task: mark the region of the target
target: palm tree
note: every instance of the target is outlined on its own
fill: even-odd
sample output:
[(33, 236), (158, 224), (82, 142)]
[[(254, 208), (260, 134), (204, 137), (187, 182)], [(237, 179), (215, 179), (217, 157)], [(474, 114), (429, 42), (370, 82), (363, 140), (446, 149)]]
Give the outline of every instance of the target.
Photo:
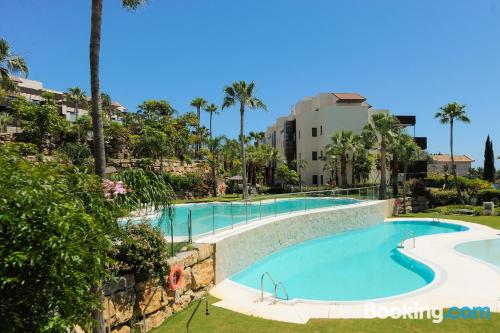
[(212, 116), (215, 114), (219, 114), (219, 112), (217, 112), (218, 108), (217, 105), (213, 104), (207, 105), (205, 106), (204, 111), (207, 111), (205, 112), (209, 113), (209, 125), (210, 139), (212, 139)]
[(18, 55), (11, 53), (9, 43), (4, 39), (0, 37), (0, 87), (6, 90), (15, 90), (15, 85), (10, 78), (11, 75), (16, 74), (22, 74), (27, 77), (28, 71), (28, 67), (24, 59)]
[(413, 138), (406, 134), (401, 134), (395, 141), (393, 146), (398, 159), (403, 165), (403, 202), (404, 212), (406, 215), (406, 185), (408, 166), (412, 163), (419, 158), (421, 151), (417, 144), (414, 142)]
[(249, 140), (254, 140), (254, 144), (257, 148), (258, 147), (260, 143), (264, 142), (265, 136), (265, 132), (257, 132), (251, 131), (249, 134)]
[(372, 129), (377, 136), (380, 143), (380, 175), (379, 198), (381, 200), (386, 199), (387, 193), (387, 152), (388, 146), (393, 140), (396, 135), (400, 129), (400, 125), (397, 119), (393, 116), (387, 113), (377, 113), (372, 116), (372, 120), (373, 124)]
[[(106, 165), (104, 136), (102, 115), (100, 101), (100, 84), (99, 71), (100, 49), (101, 36), (102, 14), (102, 4), (103, 0), (92, 0), (91, 19), (90, 45), (89, 49), (90, 65), (91, 96), (92, 110), (93, 136), (93, 140), (95, 164), (95, 173), (103, 179), (106, 175), (105, 171)], [(93, 318), (96, 323), (93, 329), (93, 333), (104, 333), (105, 331), (103, 315), (99, 305), (93, 313)], [(134, 10), (145, 3), (147, 0), (122, 0), (122, 5), (125, 9)], [(103, 301), (103, 295), (98, 286), (93, 286), (92, 291), (99, 294), (99, 299), (101, 305)]]
[(220, 162), (223, 148), (222, 142), (225, 140), (225, 136), (217, 136), (217, 137), (209, 139), (208, 143), (210, 150), (207, 160), (208, 160), (211, 169), (212, 181), (212, 188), (213, 196), (217, 198), (217, 170), (220, 166)]
[[(99, 71), (100, 49), (101, 36), (102, 14), (102, 6), (103, 0), (92, 0), (91, 21), (90, 44), (90, 71), (91, 93), (93, 128), (94, 153), (95, 163), (95, 173), (104, 179), (105, 176), (106, 160), (102, 117), (100, 101), (100, 84)], [(125, 9), (133, 11), (142, 5), (146, 3), (146, 0), (122, 0), (122, 5)], [(98, 325), (98, 332), (104, 332), (103, 325)]]
[(225, 95), (224, 100), (222, 105), (222, 109), (231, 107), (238, 103), (239, 103), (240, 119), (240, 130), (241, 152), (242, 173), (243, 189), (243, 199), (248, 200), (246, 167), (245, 152), (244, 122), (245, 108), (254, 109), (262, 109), (267, 111), (267, 106), (258, 98), (252, 95), (255, 85), (253, 81), (248, 84), (244, 81), (238, 81), (240, 82), (235, 82), (230, 86), (226, 86), (224, 89)]
[(337, 155), (340, 159), (340, 164), (341, 184), (342, 188), (347, 186), (347, 168), (348, 154), (353, 151), (355, 146), (356, 138), (352, 131), (348, 130), (344, 130), (336, 132), (332, 135), (331, 140), (331, 144), (328, 145), (327, 150), (327, 155)]
[(454, 162), (453, 147), (453, 135), (454, 125), (455, 121), (460, 121), (467, 124), (471, 122), (467, 115), (465, 109), (466, 106), (456, 102), (452, 102), (440, 108), (441, 112), (437, 112), (434, 117), (439, 120), (443, 124), (450, 124), (450, 144), (451, 166), (455, 184), (458, 196), (462, 204), (464, 203), (456, 172), (456, 167)]
[(306, 160), (300, 159), (294, 159), (296, 160), (292, 160), (291, 164), (294, 166), (297, 173), (298, 174), (300, 191), (302, 192), (302, 186), (301, 171), (307, 169), (308, 163)]
[[(67, 101), (75, 107), (75, 122), (79, 121), (78, 120), (79, 114), (79, 108), (80, 106), (84, 106), (87, 102), (87, 97), (85, 91), (81, 90), (81, 88), (77, 87), (73, 87), (68, 89), (68, 91), (65, 95)], [(80, 142), (80, 131), (77, 131), (77, 141)]]
[[(197, 129), (199, 129), (201, 121), (201, 109), (205, 107), (206, 106), (208, 102), (204, 99), (201, 97), (197, 97), (191, 101), (191, 106), (196, 107), (197, 115), (197, 121), (198, 121), (197, 125)], [(200, 143), (196, 141), (195, 146), (195, 157), (199, 156)], [(202, 140), (198, 137), (198, 141)]]

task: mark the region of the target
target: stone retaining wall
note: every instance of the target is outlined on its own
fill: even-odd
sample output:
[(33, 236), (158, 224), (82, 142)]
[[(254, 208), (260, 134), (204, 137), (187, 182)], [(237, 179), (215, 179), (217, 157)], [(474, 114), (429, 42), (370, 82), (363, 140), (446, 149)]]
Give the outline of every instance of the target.
[(142, 332), (146, 332), (160, 325), (174, 313), (186, 308), (189, 303), (202, 297), (214, 283), (214, 248), (212, 244), (193, 244), (193, 250), (178, 253), (175, 257), (167, 259), (169, 267), (181, 264), (184, 268), (183, 282), (179, 292), (179, 300), (175, 303), (175, 293), (168, 288), (168, 277), (144, 278), (137, 277), (131, 274), (122, 277), (111, 285), (105, 286), (104, 291), (105, 296), (103, 312), (106, 328), (111, 328), (112, 333), (129, 333), (134, 326)]
[[(184, 175), (187, 173), (195, 173), (199, 172), (208, 174), (210, 171), (210, 169), (206, 163), (195, 161), (191, 163), (183, 162), (176, 160), (163, 160), (163, 170), (174, 175)], [(118, 169), (127, 169), (133, 167), (138, 167), (140, 160), (138, 159), (109, 159), (108, 165), (112, 166)], [(155, 163), (154, 167), (157, 171), (160, 169), (160, 162), (158, 159)]]

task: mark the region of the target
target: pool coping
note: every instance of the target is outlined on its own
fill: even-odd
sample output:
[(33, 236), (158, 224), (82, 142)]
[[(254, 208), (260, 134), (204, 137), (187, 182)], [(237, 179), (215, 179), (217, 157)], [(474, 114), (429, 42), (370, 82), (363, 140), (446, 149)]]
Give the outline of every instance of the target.
[[(473, 223), (457, 220), (439, 219), (439, 222), (461, 225), (468, 228), (467, 230), (448, 233), (427, 235), (416, 237), (417, 247), (400, 249), (403, 254), (428, 266), (433, 270), (435, 275), (433, 281), (425, 286), (406, 293), (376, 299), (345, 301), (333, 301), (294, 299), (289, 301), (279, 300), (277, 304), (272, 305), (257, 301), (260, 297), (260, 291), (226, 279), (212, 289), (211, 294), (221, 299), (215, 305), (246, 314), (276, 320), (298, 323), (304, 323), (313, 318), (366, 318), (363, 310), (366, 303), (374, 303), (381, 306), (399, 306), (417, 301), (427, 306), (437, 306), (442, 307), (476, 305), (490, 306), (491, 311), (500, 312), (500, 276), (496, 270), (470, 256), (455, 251), (454, 246), (481, 238), (492, 238), (499, 230)], [(486, 281), (475, 286), (477, 294), (463, 296), (464, 292), (462, 283), (456, 283), (464, 275), (475, 281)], [(384, 221), (388, 223), (395, 221), (437, 221), (433, 218), (389, 218)], [(272, 295), (264, 293), (267, 301)], [(428, 249), (440, 249), (434, 253)], [(489, 284), (489, 279), (498, 284)], [(459, 262), (458, 268), (454, 266)], [(418, 244), (424, 244), (420, 248)], [(443, 297), (444, 292), (447, 296)]]

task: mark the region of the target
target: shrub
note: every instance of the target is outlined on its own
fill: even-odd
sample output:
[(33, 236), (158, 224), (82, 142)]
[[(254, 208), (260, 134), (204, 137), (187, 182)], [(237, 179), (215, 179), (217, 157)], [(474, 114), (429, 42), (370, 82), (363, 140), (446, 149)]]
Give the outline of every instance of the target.
[(431, 194), (431, 201), (432, 205), (437, 206), (443, 206), (447, 205), (460, 204), (460, 201), (455, 190), (439, 190), (437, 191), (432, 191)]
[(90, 150), (87, 145), (79, 143), (68, 143), (61, 148), (60, 151), (62, 153), (75, 165), (80, 166), (85, 164), (86, 160), (92, 157), (92, 154)]
[(171, 186), (176, 193), (191, 192), (195, 193), (196, 195), (205, 196), (209, 194), (210, 188), (210, 181), (207, 176), (199, 173), (187, 173), (184, 175), (173, 175), (169, 173), (164, 173), (163, 176), (164, 180)]
[(122, 273), (125, 272), (133, 272), (136, 276), (149, 273), (167, 274), (167, 244), (161, 230), (151, 227), (150, 223), (144, 221), (139, 223), (127, 223), (122, 228), (121, 236), (115, 242), (115, 256), (118, 271)]
[(478, 191), (477, 195), (479, 202), (480, 205), (484, 202), (488, 202), (492, 201), (495, 202), (495, 206), (500, 204), (500, 190), (494, 189), (490, 189), (486, 190), (482, 190)]
[(91, 322), (90, 313), (98, 304), (97, 295), (90, 292), (92, 287), (98, 285), (106, 275), (107, 255), (112, 246), (108, 236), (114, 228), (114, 217), (111, 203), (105, 199), (99, 179), (94, 176), (79, 172), (62, 165), (27, 161), (16, 153), (0, 147), (0, 295), (0, 332), (65, 332), (77, 324), (87, 328)]
[(423, 181), (426, 187), (443, 188), (443, 186), (445, 183), (445, 178), (443, 175), (439, 174), (434, 174), (430, 173)]

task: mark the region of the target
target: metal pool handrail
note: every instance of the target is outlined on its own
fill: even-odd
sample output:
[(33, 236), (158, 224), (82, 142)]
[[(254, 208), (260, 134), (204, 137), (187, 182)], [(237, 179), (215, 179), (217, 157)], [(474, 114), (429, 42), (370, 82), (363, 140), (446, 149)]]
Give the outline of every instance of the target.
[(279, 281), (275, 284), (274, 289), (274, 303), (272, 304), (276, 304), (277, 298), (277, 287), (280, 286), (281, 286), (282, 292), (283, 290), (286, 296), (286, 300), (290, 300), (289, 299), (288, 293), (284, 285), (281, 281)]
[(271, 281), (274, 287), (276, 284), (270, 273), (266, 271), (262, 274), (261, 279), (260, 286), (261, 284), (261, 301), (265, 300), (264, 299), (264, 277), (267, 276), (268, 276)]
[(398, 248), (404, 248), (404, 242), (409, 239), (412, 239), (413, 241), (413, 248), (415, 248), (415, 235), (413, 231), (412, 230), (408, 230), (404, 235), (400, 242), (398, 246)]

